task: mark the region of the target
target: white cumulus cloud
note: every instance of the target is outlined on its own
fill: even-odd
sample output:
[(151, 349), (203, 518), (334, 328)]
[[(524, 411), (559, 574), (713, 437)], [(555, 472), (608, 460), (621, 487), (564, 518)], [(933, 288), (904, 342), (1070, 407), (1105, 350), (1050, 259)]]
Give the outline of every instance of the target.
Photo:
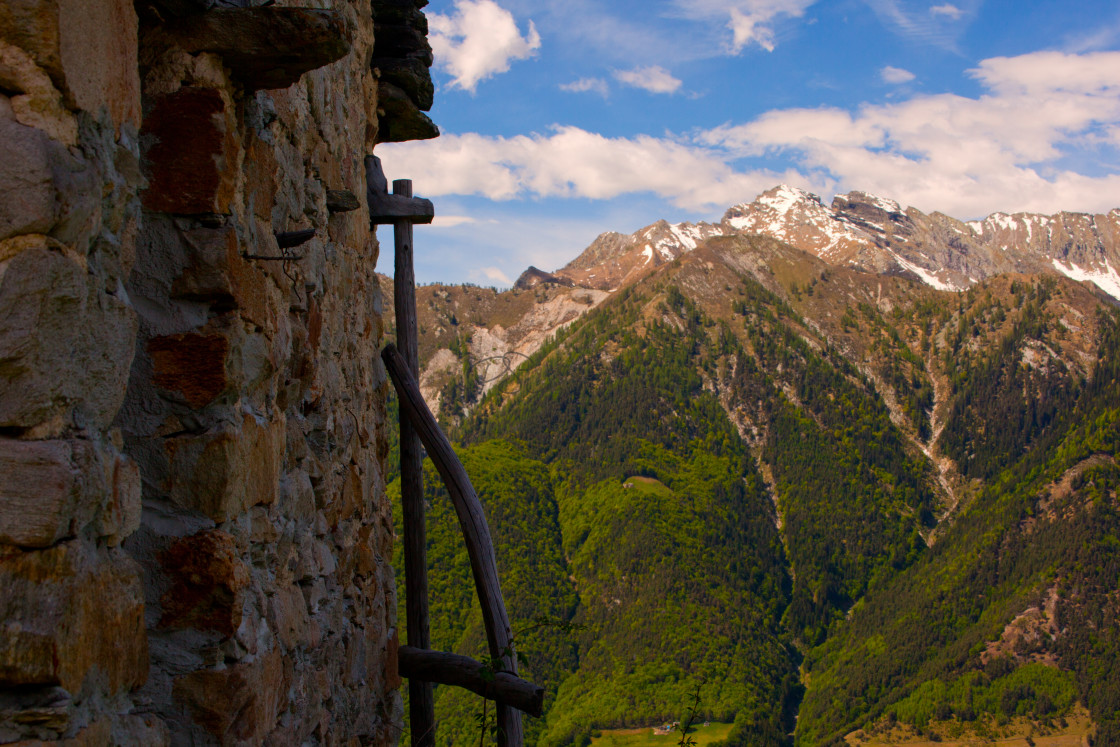
[(929, 210), (938, 210), (964, 218), (996, 210), (1058, 211), (1063, 209), (1107, 210), (1120, 204), (1120, 174), (1085, 175), (1062, 165), (1066, 155), (1087, 153), (1086, 148), (1108, 148), (1106, 132), (1120, 122), (1120, 52), (1071, 55), (1055, 52), (1040, 52), (1017, 57), (987, 59), (970, 73), (989, 90), (978, 99), (950, 94), (916, 96), (900, 103), (861, 106), (856, 112), (833, 108), (774, 110), (744, 125), (722, 127), (701, 135), (702, 144), (725, 148), (741, 157), (781, 151), (795, 156), (808, 171), (822, 170), (846, 188), (868, 190)]
[(474, 93), (480, 81), (509, 70), (511, 61), (529, 58), (541, 47), (541, 38), (533, 23), (529, 21), (528, 32), (523, 37), (512, 14), (492, 0), (455, 0), (454, 10), (450, 15), (429, 14), (429, 40), (433, 48), (437, 67), (446, 71), (453, 77), (452, 85)]
[(638, 67), (631, 70), (617, 70), (613, 72), (614, 77), (623, 84), (645, 90), (652, 93), (674, 93), (681, 87), (682, 82), (660, 66)]
[(583, 78), (566, 84), (562, 84), (558, 87), (563, 91), (575, 93), (592, 92), (597, 93), (605, 98), (609, 95), (609, 88), (608, 84), (605, 80), (598, 78)]
[(903, 84), (914, 80), (916, 76), (908, 70), (891, 66), (886, 66), (880, 70), (880, 76), (883, 81), (889, 84)]
[(426, 196), (454, 195), (480, 195), (497, 201), (519, 198), (583, 198), (603, 200), (634, 193), (653, 193), (684, 209), (713, 210), (738, 202), (783, 181), (805, 181), (799, 175), (761, 171), (746, 173), (735, 169), (722, 154), (694, 144), (642, 135), (630, 138), (611, 138), (574, 127), (556, 127), (551, 133), (503, 137), (446, 134), (437, 139), (381, 146), (380, 155), (391, 173), (408, 173)]

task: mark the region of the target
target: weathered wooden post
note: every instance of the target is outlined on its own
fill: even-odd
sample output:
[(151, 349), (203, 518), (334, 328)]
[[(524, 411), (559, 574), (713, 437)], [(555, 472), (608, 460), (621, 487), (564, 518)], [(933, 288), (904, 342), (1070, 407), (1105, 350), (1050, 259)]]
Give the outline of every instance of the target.
[[(370, 155), (366, 160), (367, 194), (372, 225), (393, 224), (395, 246), (394, 289), (397, 344), (413, 376), (419, 378), (418, 345), (413, 258), (413, 223), (431, 223), (435, 214), (431, 201), (413, 198), (411, 180), (395, 180), (393, 195), (388, 194), (387, 181), (378, 158)], [(402, 496), (404, 557), (406, 588), (406, 622), (407, 642), (410, 647), (426, 650), (430, 648), (426, 546), (426, 523), (423, 494), (421, 443), (411, 422), (403, 414), (400, 418), (400, 464)], [(409, 696), (411, 741), (412, 747), (432, 747), (435, 743), (434, 697), (431, 682), (409, 677)]]

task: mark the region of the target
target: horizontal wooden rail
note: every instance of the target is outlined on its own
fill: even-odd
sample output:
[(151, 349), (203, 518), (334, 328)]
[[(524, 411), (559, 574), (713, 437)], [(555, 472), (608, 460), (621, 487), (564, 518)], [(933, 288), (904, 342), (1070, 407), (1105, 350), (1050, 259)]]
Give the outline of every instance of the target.
[(402, 645), (399, 650), (399, 669), (402, 676), (434, 683), (465, 688), (483, 697), (512, 707), (539, 718), (543, 711), (544, 688), (505, 672), (497, 672), (488, 677), (485, 665), (471, 658), (451, 653), (432, 651)]
[[(405, 360), (393, 344), (387, 344), (381, 356), (398, 395), (401, 416), (411, 422), (442, 478), (457, 514), (464, 537), (480, 604), (491, 656), (502, 661), (501, 669), (515, 675), (517, 671), (513, 637), (500, 586), (492, 542), (483, 508), (464, 468), (422, 397), (419, 387)], [(520, 711), (500, 704), (497, 710), (500, 745), (520, 746), (524, 743)]]

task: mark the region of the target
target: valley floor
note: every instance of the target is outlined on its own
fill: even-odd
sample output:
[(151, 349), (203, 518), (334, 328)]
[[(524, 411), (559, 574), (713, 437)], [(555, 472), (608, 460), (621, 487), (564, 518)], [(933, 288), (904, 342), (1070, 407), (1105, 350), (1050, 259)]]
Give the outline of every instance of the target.
[(1024, 719), (1016, 719), (1004, 726), (993, 725), (982, 734), (976, 730), (966, 729), (957, 721), (931, 723), (926, 735), (920, 735), (910, 728), (897, 726), (889, 729), (884, 723), (869, 733), (862, 730), (848, 735), (845, 741), (853, 747), (1089, 747), (1094, 728), (1087, 711), (1080, 707), (1064, 721), (1049, 727)]

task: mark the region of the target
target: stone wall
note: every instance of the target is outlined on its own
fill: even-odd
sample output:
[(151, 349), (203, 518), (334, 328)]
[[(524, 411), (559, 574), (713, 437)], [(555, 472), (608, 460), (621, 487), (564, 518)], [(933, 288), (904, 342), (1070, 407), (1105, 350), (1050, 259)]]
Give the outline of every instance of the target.
[[(305, 10), (294, 4), (191, 0), (0, 0), (0, 743), (96, 745), (225, 744), (395, 744), (401, 723), (390, 508), (384, 494), (387, 383), (377, 355), (384, 334), (376, 270), (379, 248), (366, 211), (364, 160), (379, 140), (435, 136), (435, 128), (417, 108), (431, 106), (421, 0), (327, 0)], [(391, 112), (379, 107), (375, 37), (381, 37), (377, 61), (394, 75)], [(388, 45), (391, 30), (407, 43)]]

